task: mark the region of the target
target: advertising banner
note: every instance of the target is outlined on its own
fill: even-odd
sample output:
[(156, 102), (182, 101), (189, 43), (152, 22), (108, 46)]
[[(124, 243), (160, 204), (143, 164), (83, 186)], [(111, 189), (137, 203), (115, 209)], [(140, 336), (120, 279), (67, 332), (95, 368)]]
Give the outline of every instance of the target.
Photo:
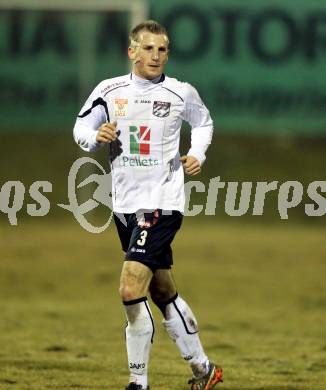
[[(168, 75), (191, 83), (197, 88), (211, 113), (217, 129), (222, 132), (237, 133), (326, 134), (326, 7), (323, 1), (285, 0), (271, 1), (253, 0), (245, 2), (208, 0), (201, 2), (190, 0), (186, 2), (167, 0), (163, 2), (152, 2), (151, 17), (160, 21), (168, 30), (171, 42), (169, 62), (166, 69)], [(128, 17), (127, 13), (32, 12), (22, 11), (0, 11), (0, 97), (1, 131), (59, 131), (71, 128), (77, 111), (94, 86), (103, 79), (125, 74), (129, 71), (127, 56)]]

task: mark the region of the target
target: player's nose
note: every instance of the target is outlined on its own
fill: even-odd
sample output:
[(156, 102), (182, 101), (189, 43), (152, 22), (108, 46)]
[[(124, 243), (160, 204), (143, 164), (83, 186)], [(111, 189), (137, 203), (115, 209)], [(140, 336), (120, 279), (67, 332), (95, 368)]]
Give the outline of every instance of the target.
[(158, 50), (153, 50), (152, 55), (152, 60), (153, 60), (157, 61), (159, 58)]

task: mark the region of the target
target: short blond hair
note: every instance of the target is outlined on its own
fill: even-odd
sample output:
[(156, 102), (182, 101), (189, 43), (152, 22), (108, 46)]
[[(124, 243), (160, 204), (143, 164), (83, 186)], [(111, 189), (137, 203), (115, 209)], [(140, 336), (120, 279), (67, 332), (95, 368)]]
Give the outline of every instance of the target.
[(143, 32), (149, 32), (155, 34), (161, 34), (166, 36), (168, 44), (169, 40), (167, 30), (161, 24), (154, 20), (146, 20), (133, 28), (129, 35), (130, 45), (130, 47), (134, 47), (139, 45), (140, 41), (140, 33)]

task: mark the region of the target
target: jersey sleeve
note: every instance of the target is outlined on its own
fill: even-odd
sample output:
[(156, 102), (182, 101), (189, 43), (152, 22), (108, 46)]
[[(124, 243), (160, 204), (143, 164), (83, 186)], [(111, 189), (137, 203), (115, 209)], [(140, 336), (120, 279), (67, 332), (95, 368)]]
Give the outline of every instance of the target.
[(206, 158), (206, 152), (211, 142), (213, 133), (213, 123), (210, 114), (208, 110), (202, 101), (196, 89), (189, 84), (186, 84), (185, 106), (184, 111), (184, 120), (190, 124), (191, 128), (191, 147), (187, 154), (188, 155), (196, 157), (200, 163), (202, 165)]
[(74, 138), (77, 144), (85, 151), (92, 152), (100, 148), (103, 144), (96, 141), (97, 130), (101, 125), (107, 121), (109, 121), (107, 105), (101, 94), (101, 82), (93, 91), (82, 108), (76, 120), (73, 132)]

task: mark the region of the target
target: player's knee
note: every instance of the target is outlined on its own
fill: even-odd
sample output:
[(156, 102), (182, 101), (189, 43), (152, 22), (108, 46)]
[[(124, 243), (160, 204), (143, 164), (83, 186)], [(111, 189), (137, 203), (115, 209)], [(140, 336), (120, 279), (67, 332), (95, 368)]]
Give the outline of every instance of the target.
[(129, 288), (131, 287), (127, 285), (122, 284), (124, 285), (120, 285), (119, 290), (120, 296), (123, 301), (128, 301), (133, 299), (133, 289)]
[(139, 298), (139, 291), (134, 287), (130, 285), (126, 284), (121, 284), (119, 290), (120, 296), (123, 301), (129, 301)]
[(150, 288), (150, 295), (153, 302), (157, 305), (159, 305), (167, 301), (176, 294), (176, 291), (172, 291), (169, 289), (164, 289)]

